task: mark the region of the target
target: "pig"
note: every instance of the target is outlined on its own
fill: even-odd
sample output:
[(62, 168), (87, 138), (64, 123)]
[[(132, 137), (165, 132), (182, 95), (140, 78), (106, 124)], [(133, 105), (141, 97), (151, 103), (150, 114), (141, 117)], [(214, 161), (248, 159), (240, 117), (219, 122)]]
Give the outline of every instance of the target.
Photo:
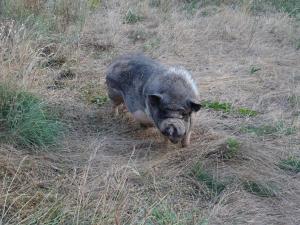
[(114, 60), (108, 68), (106, 76), (106, 83), (108, 92), (108, 96), (112, 103), (115, 115), (118, 115), (118, 108), (121, 104), (125, 105), (129, 112), (133, 115), (134, 119), (142, 125), (148, 127), (153, 126), (157, 127), (167, 142), (170, 141), (175, 144), (181, 142), (182, 147), (187, 147), (190, 143), (190, 139), (195, 113), (200, 110), (201, 106), (199, 99), (198, 89), (190, 73), (183, 67), (174, 67), (166, 66), (151, 58), (141, 53), (133, 53), (121, 56)]

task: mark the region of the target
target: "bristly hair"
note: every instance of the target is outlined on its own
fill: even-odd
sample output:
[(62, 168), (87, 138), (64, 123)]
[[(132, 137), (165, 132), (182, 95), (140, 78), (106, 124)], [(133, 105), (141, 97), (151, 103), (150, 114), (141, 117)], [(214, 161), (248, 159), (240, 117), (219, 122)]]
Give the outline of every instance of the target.
[(182, 77), (191, 87), (196, 95), (199, 95), (198, 89), (191, 75), (186, 69), (182, 67), (177, 66), (175, 67), (170, 67), (168, 70), (167, 74), (172, 73), (173, 73)]

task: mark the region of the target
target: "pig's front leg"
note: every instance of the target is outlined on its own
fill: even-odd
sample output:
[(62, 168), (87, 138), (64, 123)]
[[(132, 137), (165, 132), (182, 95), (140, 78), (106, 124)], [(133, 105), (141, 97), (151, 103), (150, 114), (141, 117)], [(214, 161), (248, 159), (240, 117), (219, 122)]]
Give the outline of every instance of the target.
[(181, 143), (182, 147), (186, 147), (191, 144), (190, 143), (191, 130), (189, 130), (186, 134), (184, 138), (182, 139)]
[(181, 142), (182, 147), (186, 147), (190, 145), (190, 141), (192, 126), (193, 128), (194, 119), (194, 115), (192, 114), (190, 118), (190, 123), (185, 136), (184, 137)]
[(112, 107), (112, 112), (115, 117), (118, 117), (119, 115), (119, 105), (115, 105), (115, 103)]

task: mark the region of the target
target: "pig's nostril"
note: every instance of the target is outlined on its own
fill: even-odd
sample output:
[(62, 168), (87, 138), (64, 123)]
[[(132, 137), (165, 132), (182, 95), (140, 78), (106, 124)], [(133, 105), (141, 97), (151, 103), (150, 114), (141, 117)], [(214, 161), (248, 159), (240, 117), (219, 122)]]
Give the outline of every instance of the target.
[(175, 131), (173, 127), (172, 126), (168, 128), (168, 131), (169, 135), (173, 136), (171, 135), (173, 135)]
[(162, 133), (164, 135), (168, 135), (168, 134), (167, 130), (163, 130)]

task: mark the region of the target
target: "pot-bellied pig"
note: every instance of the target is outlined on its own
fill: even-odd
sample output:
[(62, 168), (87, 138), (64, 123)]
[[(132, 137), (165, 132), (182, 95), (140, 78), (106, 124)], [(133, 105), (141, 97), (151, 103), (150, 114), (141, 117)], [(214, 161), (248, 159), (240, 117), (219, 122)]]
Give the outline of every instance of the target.
[(183, 147), (190, 145), (190, 138), (193, 121), (193, 114), (201, 108), (199, 101), (198, 89), (189, 72), (182, 67), (167, 67), (152, 59), (141, 54), (129, 54), (118, 58), (109, 66), (106, 77), (106, 82), (108, 89), (108, 95), (113, 104), (115, 114), (118, 114), (118, 106), (123, 103), (138, 122), (145, 126), (156, 126), (165, 137), (173, 143), (178, 143), (180, 140)]

